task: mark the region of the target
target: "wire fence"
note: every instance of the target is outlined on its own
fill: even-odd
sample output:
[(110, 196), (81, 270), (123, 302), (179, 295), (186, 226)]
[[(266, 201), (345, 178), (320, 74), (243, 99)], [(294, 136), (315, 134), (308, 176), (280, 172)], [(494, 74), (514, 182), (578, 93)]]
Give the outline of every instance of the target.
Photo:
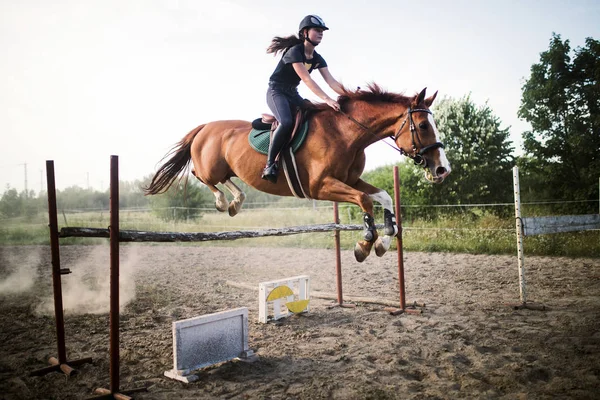
[[(257, 202), (245, 203), (242, 213), (232, 220), (215, 209), (214, 204), (203, 204), (199, 207), (162, 207), (156, 208), (142, 207), (120, 208), (120, 221), (131, 229), (146, 229), (151, 226), (158, 230), (169, 230), (176, 229), (181, 225), (190, 225), (205, 229), (258, 229), (266, 227), (265, 221), (274, 227), (333, 222), (333, 203), (316, 201), (303, 201), (304, 205), (282, 206), (277, 203)], [(405, 204), (401, 206), (404, 230), (438, 231), (507, 231), (514, 230), (514, 203), (474, 203), (470, 204), (443, 204), (425, 205)], [(108, 223), (110, 212), (109, 208), (89, 208), (63, 209), (59, 207), (59, 219), (62, 226), (85, 226), (76, 224), (87, 223), (95, 226)], [(492, 208), (505, 208), (504, 214), (495, 222), (504, 221), (509, 226), (477, 226), (477, 224), (464, 224), (467, 226), (456, 226), (452, 217), (463, 214), (469, 214), (472, 220), (480, 219), (487, 215), (485, 211)], [(566, 205), (590, 203), (599, 203), (599, 200), (575, 201), (545, 200), (520, 203), (524, 210), (529, 206), (536, 209), (535, 214), (540, 215), (540, 207), (548, 209), (547, 215), (565, 214)], [(21, 225), (23, 229), (39, 229), (40, 224), (45, 224), (45, 212), (39, 212), (34, 216), (23, 216), (11, 218), (0, 218), (0, 223), (7, 225)], [(362, 212), (357, 206), (342, 202), (339, 206), (340, 217), (348, 224), (362, 223)], [(436, 221), (435, 226), (423, 226), (422, 219)], [(383, 209), (381, 205), (375, 204), (376, 216), (382, 213)], [(551, 208), (555, 205), (561, 206), (562, 213)], [(261, 219), (259, 215), (266, 215), (271, 217)], [(436, 209), (435, 214), (425, 211)]]
[[(430, 205), (404, 204), (401, 209), (403, 247), (407, 251), (446, 252), (485, 254), (516, 254), (516, 236), (514, 203), (478, 203), (476, 204)], [(241, 213), (232, 218), (216, 210), (213, 204), (203, 204), (199, 207), (168, 207), (158, 208), (136, 207), (119, 209), (120, 229), (157, 232), (201, 232), (206, 233), (262, 230), (334, 223), (333, 203), (306, 201), (287, 203), (247, 203)], [(527, 254), (551, 256), (599, 257), (598, 244), (600, 240), (600, 230), (592, 231), (564, 233), (559, 235), (543, 235), (527, 238)], [(0, 244), (48, 244), (48, 211), (40, 210), (36, 215), (0, 220)], [(210, 246), (306, 248), (330, 248), (334, 245), (333, 232), (317, 232), (286, 236), (266, 237), (210, 242)], [(59, 229), (63, 227), (107, 228), (110, 224), (110, 213), (108, 209), (98, 208), (61, 209), (59, 204), (58, 215)], [(584, 202), (547, 200), (521, 204), (523, 216), (557, 215), (563, 212), (572, 213), (570, 208)], [(363, 225), (363, 212), (355, 205), (340, 202), (338, 206), (340, 223), (350, 225)], [(363, 239), (363, 231), (341, 231), (340, 236), (342, 248), (351, 250), (356, 242)], [(102, 244), (106, 239), (67, 238), (65, 244)], [(380, 225), (383, 221), (383, 211), (380, 205), (375, 206), (375, 221)]]

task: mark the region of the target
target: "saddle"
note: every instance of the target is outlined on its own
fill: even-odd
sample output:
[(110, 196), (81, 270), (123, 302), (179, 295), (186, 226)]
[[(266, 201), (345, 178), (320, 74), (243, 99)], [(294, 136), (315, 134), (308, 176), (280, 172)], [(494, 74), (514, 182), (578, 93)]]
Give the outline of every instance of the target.
[[(295, 197), (310, 199), (305, 192), (300, 181), (294, 154), (302, 145), (307, 137), (308, 129), (308, 120), (305, 120), (305, 111), (298, 109), (295, 120), (294, 128), (288, 142), (281, 151), (276, 160), (285, 176), (289, 187)], [(274, 116), (267, 114), (262, 114), (261, 118), (258, 118), (252, 121), (252, 129), (248, 136), (248, 140), (251, 147), (258, 152), (266, 155), (271, 144), (274, 130), (278, 127), (278, 123)]]
[[(272, 141), (273, 133), (278, 126), (278, 122), (275, 117), (269, 114), (262, 114), (262, 117), (252, 121), (252, 129), (249, 134), (248, 139), (250, 145), (253, 149), (262, 154), (267, 154)], [(289, 140), (287, 144), (283, 148), (280, 155), (290, 147), (294, 153), (301, 147), (305, 140), (308, 132), (308, 120), (305, 120), (305, 112), (298, 109), (295, 120), (295, 124)]]

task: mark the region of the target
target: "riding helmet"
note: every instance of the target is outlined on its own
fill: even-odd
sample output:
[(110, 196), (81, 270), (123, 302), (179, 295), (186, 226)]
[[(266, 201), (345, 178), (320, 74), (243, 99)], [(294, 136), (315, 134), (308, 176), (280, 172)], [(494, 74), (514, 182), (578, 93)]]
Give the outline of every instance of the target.
[(309, 15), (305, 17), (304, 17), (300, 23), (299, 26), (299, 31), (302, 31), (307, 28), (320, 28), (324, 30), (328, 30), (329, 29), (325, 24), (324, 22), (319, 16), (315, 15)]

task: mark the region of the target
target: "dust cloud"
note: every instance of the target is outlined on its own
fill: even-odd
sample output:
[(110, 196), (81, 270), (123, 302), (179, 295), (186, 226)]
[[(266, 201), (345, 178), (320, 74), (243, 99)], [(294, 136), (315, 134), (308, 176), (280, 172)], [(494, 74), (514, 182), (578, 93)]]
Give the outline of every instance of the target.
[[(86, 314), (98, 314), (110, 312), (110, 250), (108, 246), (97, 247), (90, 247), (91, 252), (84, 258), (76, 260), (73, 264), (61, 265), (70, 269), (72, 273), (62, 276), (63, 307), (65, 315)], [(139, 261), (139, 252), (133, 247), (125, 259), (121, 253), (119, 282), (120, 282), (119, 300), (121, 308), (135, 298), (134, 270)], [(36, 309), (36, 313), (49, 315), (54, 313), (53, 295), (43, 299), (40, 305)]]
[(0, 255), (0, 295), (9, 295), (20, 294), (31, 290), (37, 278), (37, 269), (41, 262), (41, 257), (40, 250), (32, 251), (28, 248), (23, 248), (22, 251), (14, 252), (2, 251)]

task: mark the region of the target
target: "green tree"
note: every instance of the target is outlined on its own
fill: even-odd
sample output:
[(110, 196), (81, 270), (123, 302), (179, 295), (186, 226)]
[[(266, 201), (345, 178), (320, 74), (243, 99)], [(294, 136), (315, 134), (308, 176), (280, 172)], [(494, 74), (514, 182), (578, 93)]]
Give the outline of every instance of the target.
[(9, 218), (21, 216), (23, 211), (23, 199), (18, 193), (16, 189), (7, 187), (0, 200), (0, 215), (6, 218)]
[(95, 195), (92, 190), (82, 188), (78, 186), (71, 186), (61, 190), (57, 190), (57, 206), (59, 210), (68, 210), (100, 208), (106, 208), (108, 205), (108, 194), (106, 193), (99, 196)]
[(434, 110), (437, 124), (452, 170), (448, 178), (441, 185), (431, 185), (424, 188), (424, 194), (429, 200), (429, 204), (457, 204), (506, 202), (512, 200), (512, 169), (514, 162), (512, 143), (509, 139), (509, 128), (501, 129), (501, 122), (488, 105), (478, 106), (472, 102), (469, 95), (458, 100), (446, 98), (439, 102)]
[[(512, 144), (509, 139), (509, 128), (502, 129), (500, 120), (487, 105), (477, 106), (467, 96), (458, 100), (450, 98), (441, 99), (434, 111), (436, 122), (446, 148), (446, 153), (453, 171), (443, 183), (434, 185), (424, 179), (422, 170), (413, 165), (412, 160), (408, 159), (398, 164), (401, 182), (401, 201), (403, 205), (429, 205), (444, 204), (453, 205), (462, 204), (512, 202), (512, 167), (514, 163)], [(392, 166), (379, 168), (364, 174), (363, 178), (368, 182), (393, 194)], [(421, 217), (426, 215), (433, 216), (433, 210), (429, 209), (411, 210), (410, 216)]]
[(562, 41), (560, 35), (553, 33), (548, 50), (540, 53), (540, 62), (531, 66), (531, 75), (522, 88), (522, 100), (518, 115), (531, 124), (532, 130), (523, 133), (525, 156), (519, 160), (519, 164), (524, 171), (523, 185), (531, 186), (538, 198), (568, 200), (592, 200), (579, 206), (579, 211), (590, 212), (596, 209), (596, 204), (592, 201), (597, 200), (600, 163), (600, 42), (587, 37), (584, 47), (578, 47), (572, 54), (569, 40)]
[[(406, 204), (410, 205), (426, 203), (425, 190), (431, 184), (425, 180), (421, 171), (415, 167), (411, 159), (406, 159), (396, 164), (399, 168), (400, 190), (401, 204)], [(368, 172), (364, 173), (361, 178), (372, 185), (386, 191), (390, 196), (394, 197), (393, 169), (394, 165), (387, 165)]]
[(37, 214), (45, 210), (44, 206), (43, 197), (35, 197), (35, 192), (31, 190), (27, 192), (23, 191), (18, 193), (16, 189), (11, 189), (8, 185), (0, 200), (0, 216), (8, 218), (19, 217), (24, 217), (28, 220), (32, 220)]
[[(165, 221), (178, 221), (202, 217), (199, 208), (214, 200), (210, 190), (195, 179), (184, 180), (174, 183), (165, 193), (148, 197), (150, 206), (154, 214)], [(148, 176), (143, 180), (149, 182), (152, 176)]]
[(149, 198), (145, 196), (142, 189), (143, 183), (142, 181), (137, 180), (132, 182), (126, 181), (119, 181), (119, 199), (120, 207), (125, 208), (144, 208), (148, 207), (149, 203)]
[[(396, 164), (398, 166), (400, 185), (400, 203), (404, 207), (403, 214), (403, 219), (407, 216), (413, 217), (425, 215), (427, 211), (419, 208), (415, 209), (410, 208), (406, 208), (406, 206), (427, 204), (427, 200), (425, 195), (426, 187), (430, 186), (430, 183), (423, 179), (422, 171), (418, 170), (410, 159), (406, 159)], [(365, 172), (360, 178), (376, 187), (386, 191), (394, 199), (393, 165), (386, 165), (371, 171)], [(357, 207), (353, 216), (358, 218), (363, 213)], [(376, 217), (383, 214), (376, 208)]]

